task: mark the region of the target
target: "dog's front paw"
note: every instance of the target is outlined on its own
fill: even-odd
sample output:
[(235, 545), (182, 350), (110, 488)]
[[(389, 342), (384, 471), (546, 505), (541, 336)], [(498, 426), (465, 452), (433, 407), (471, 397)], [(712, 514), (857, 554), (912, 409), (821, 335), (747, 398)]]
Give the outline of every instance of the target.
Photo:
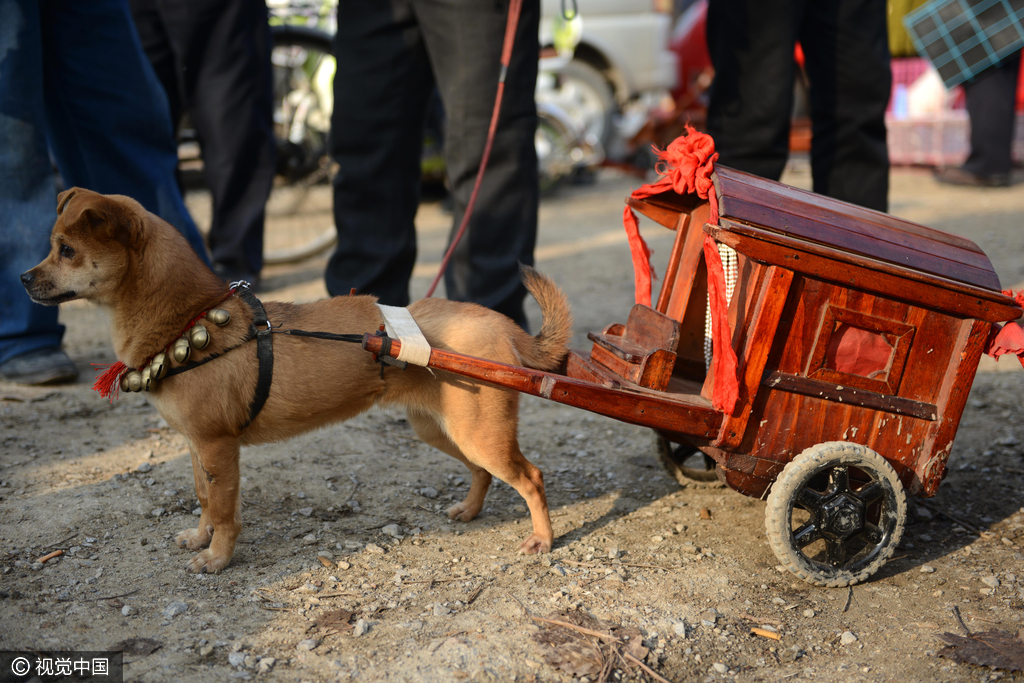
[(533, 534), (520, 545), (518, 553), (523, 554), (537, 554), (550, 552), (552, 543), (550, 539), (545, 539), (537, 534)]
[(217, 573), (226, 567), (230, 563), (231, 555), (221, 556), (216, 554), (210, 549), (206, 549), (195, 556), (186, 564), (185, 569), (191, 573)]
[(207, 547), (211, 542), (213, 531), (213, 525), (206, 525), (205, 527), (185, 530), (177, 534), (174, 541), (180, 546), (194, 551)]
[(450, 519), (464, 522), (468, 522), (475, 518), (480, 511), (481, 507), (473, 505), (464, 501), (450, 507), (447, 511), (447, 515)]

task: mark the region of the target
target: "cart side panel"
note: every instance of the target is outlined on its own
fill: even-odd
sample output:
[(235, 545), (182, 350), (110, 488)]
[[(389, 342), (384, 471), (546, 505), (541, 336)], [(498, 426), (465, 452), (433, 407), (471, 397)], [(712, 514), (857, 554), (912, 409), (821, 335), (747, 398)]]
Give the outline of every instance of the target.
[(940, 423), (937, 429), (933, 430), (932, 444), (923, 450), (915, 468), (921, 488), (910, 488), (911, 493), (927, 497), (934, 496), (947, 471), (946, 466), (968, 396), (975, 377), (985, 342), (993, 325), (985, 321), (963, 320), (954, 350), (956, 357), (963, 359), (957, 364), (950, 365), (942, 381), (940, 391), (946, 399)]
[[(754, 459), (785, 463), (810, 446), (826, 441), (843, 440), (864, 444), (888, 459), (911, 492), (926, 491), (923, 466), (935, 467), (933, 449), (943, 449), (943, 465), (962, 410), (962, 398), (950, 389), (972, 377), (978, 357), (963, 353), (968, 344), (977, 340), (969, 333), (973, 322), (799, 275), (794, 278), (762, 377), (761, 387), (754, 398), (742, 443), (729, 450), (747, 454)], [(834, 370), (846, 368), (842, 344), (830, 345), (830, 339), (840, 331), (856, 326), (869, 341), (890, 343), (891, 348), (883, 370), (864, 376)], [(732, 455), (711, 453), (722, 464), (743, 471), (758, 467)]]
[[(940, 379), (954, 358), (954, 341), (959, 337), (962, 320), (948, 315), (856, 290), (805, 277), (796, 277), (782, 325), (789, 328), (780, 331), (781, 351), (775, 371), (875, 393), (885, 394), (930, 404), (939, 404), (942, 399)], [(856, 342), (844, 343), (840, 335), (844, 332), (861, 332), (861, 345), (892, 346), (876, 358), (877, 367), (869, 361), (851, 371), (852, 359), (843, 356), (857, 348)]]

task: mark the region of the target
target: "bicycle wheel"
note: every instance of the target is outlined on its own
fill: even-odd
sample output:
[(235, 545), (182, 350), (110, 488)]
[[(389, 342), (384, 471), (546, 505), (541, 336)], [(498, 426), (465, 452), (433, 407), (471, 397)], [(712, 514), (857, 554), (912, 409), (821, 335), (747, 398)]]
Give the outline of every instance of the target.
[(332, 248), (337, 238), (333, 219), (331, 179), (336, 171), (328, 153), (328, 139), (333, 101), (333, 81), (336, 65), (331, 50), (331, 35), (318, 29), (302, 26), (272, 26), (273, 43), (274, 124), (278, 158), (274, 185), (266, 207), (266, 225), (264, 235), (264, 260), (266, 264), (291, 263), (309, 258)]

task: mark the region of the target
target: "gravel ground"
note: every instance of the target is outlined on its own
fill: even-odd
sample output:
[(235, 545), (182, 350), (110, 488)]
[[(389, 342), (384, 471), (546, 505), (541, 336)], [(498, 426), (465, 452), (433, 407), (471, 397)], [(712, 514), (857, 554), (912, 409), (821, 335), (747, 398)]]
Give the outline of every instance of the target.
[[(377, 411), (285, 443), (243, 449), (244, 528), (232, 566), (217, 576), (193, 576), (182, 569), (190, 553), (173, 545), (173, 534), (195, 523), (196, 503), (187, 445), (139, 394), (109, 404), (91, 391), (90, 363), (113, 361), (103, 316), (92, 306), (74, 302), (62, 310), (68, 352), (84, 371), (77, 385), (33, 390), (0, 383), (0, 649), (103, 650), (128, 641), (126, 680), (459, 681), (735, 680), (740, 681), (945, 681), (1024, 680), (1020, 674), (940, 657), (942, 633), (1001, 631), (1014, 635), (1024, 626), (1024, 413), (1020, 398), (1024, 373), (1015, 361), (982, 362), (950, 460), (950, 473), (933, 500), (911, 500), (908, 527), (896, 557), (868, 582), (849, 589), (818, 589), (780, 570), (764, 536), (764, 504), (712, 483), (680, 486), (660, 466), (649, 430), (524, 396), (520, 434), (523, 451), (545, 474), (556, 537), (553, 553), (539, 557), (514, 554), (530, 527), (524, 503), (509, 486), (495, 482), (482, 515), (468, 524), (449, 522), (443, 510), (466, 494), (469, 476), (460, 463), (416, 440), (402, 414)], [(564, 287), (576, 312), (575, 346), (586, 348), (586, 332), (624, 319), (632, 303), (630, 262), (620, 224), (622, 200), (639, 180), (603, 172), (592, 185), (565, 186), (543, 204), (538, 266)], [(990, 255), (1005, 287), (1024, 282), (1021, 187), (987, 191), (939, 188), (925, 172), (901, 170), (893, 174), (892, 212), (927, 225), (969, 236)], [(265, 299), (308, 300), (323, 296), (322, 258), (265, 272)], [(450, 220), (436, 203), (421, 211), (421, 257), (412, 294), (422, 296), (436, 268)], [(670, 239), (648, 223), (644, 228), (658, 256), (666, 258)], [(329, 220), (322, 197), (313, 196), (309, 220)], [(807, 169), (797, 164), (786, 180), (806, 186)], [(36, 560), (59, 548), (64, 554), (43, 564)], [(192, 198), (193, 211), (203, 216), (202, 198)]]

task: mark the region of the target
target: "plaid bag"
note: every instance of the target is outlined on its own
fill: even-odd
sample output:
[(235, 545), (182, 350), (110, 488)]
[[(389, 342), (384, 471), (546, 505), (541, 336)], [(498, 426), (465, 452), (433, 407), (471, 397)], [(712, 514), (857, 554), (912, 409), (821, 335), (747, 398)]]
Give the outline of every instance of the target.
[(935, 67), (948, 89), (972, 78), (988, 67), (995, 65), (1019, 51), (1024, 45), (1024, 0), (935, 0), (904, 16), (904, 23), (919, 54), (928, 58)]

